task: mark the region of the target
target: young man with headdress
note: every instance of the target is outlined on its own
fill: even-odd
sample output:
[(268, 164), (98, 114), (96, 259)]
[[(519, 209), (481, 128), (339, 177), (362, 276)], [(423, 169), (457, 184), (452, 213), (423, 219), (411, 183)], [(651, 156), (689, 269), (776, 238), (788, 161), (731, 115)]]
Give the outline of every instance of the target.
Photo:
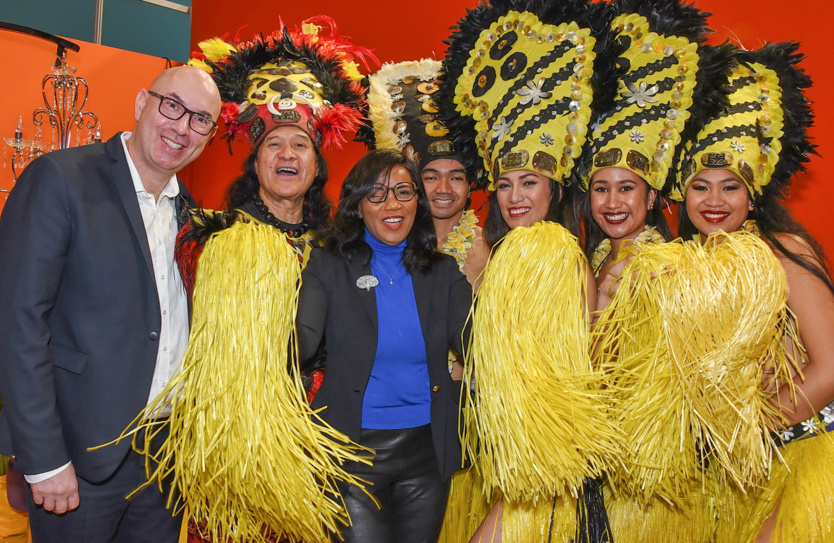
[(464, 167), (461, 156), (439, 116), (440, 107), (437, 102), (438, 78), (442, 71), (442, 62), (430, 59), (386, 65), (369, 77), (370, 87), (368, 92), (369, 116), (374, 133), (364, 139), (377, 148), (391, 148), (399, 150), (419, 165), (422, 180), (430, 202), (438, 241), (438, 250), (454, 257), (470, 283), (475, 287), (488, 257), (489, 251), (474, 211), (468, 208), (470, 192), (479, 188), (475, 175)]

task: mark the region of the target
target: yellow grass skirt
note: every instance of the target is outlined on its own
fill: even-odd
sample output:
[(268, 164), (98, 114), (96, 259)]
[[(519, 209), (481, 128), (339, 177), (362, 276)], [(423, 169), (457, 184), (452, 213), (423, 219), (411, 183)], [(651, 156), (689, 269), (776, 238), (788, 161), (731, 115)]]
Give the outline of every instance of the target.
[(483, 483), (475, 468), (469, 468), (457, 472), (452, 476), (444, 519), (438, 543), (467, 543), (489, 513), (495, 499), (490, 500), (483, 490)]
[(784, 461), (774, 460), (771, 477), (762, 488), (748, 489), (746, 495), (735, 487), (722, 494), (715, 543), (745, 543), (754, 542), (766, 519), (775, 514), (777, 523), (770, 540), (775, 543), (831, 543), (834, 539), (834, 431), (789, 443), (780, 449)]
[(509, 503), (535, 503), (537, 511), (541, 500), (551, 503), (554, 494), (576, 497), (586, 477), (598, 477), (619, 454), (617, 429), (607, 421), (607, 399), (600, 387), (602, 374), (591, 369), (589, 350), (589, 325), (586, 306), (587, 264), (574, 236), (558, 224), (542, 221), (533, 226), (513, 229), (504, 239), (487, 266), (475, 300), (471, 346), (466, 355), (466, 383), (474, 383), (474, 388), (465, 387), (469, 404), (477, 408), (463, 410), (462, 439), (469, 456), (483, 478), (484, 493), (489, 495), (497, 488)]
[(612, 493), (610, 486), (605, 486), (605, 503), (614, 543), (710, 543), (715, 524), (714, 499), (714, 490), (702, 489), (699, 482), (693, 482), (691, 491), (674, 505), (657, 497), (651, 498), (645, 503), (642, 498)]

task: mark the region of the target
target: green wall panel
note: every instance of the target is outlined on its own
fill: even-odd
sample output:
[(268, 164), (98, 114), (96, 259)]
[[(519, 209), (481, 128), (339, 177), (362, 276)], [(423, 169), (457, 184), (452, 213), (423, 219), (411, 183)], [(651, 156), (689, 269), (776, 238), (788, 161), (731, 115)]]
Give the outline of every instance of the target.
[[(190, 52), (190, 37), (191, 15), (138, 0), (103, 0), (102, 44), (113, 47), (184, 62), (188, 59)], [(18, 24), (73, 39), (94, 42), (96, 0), (0, 0), (0, 21)], [(191, 7), (191, 0), (171, 0), (176, 4)]]

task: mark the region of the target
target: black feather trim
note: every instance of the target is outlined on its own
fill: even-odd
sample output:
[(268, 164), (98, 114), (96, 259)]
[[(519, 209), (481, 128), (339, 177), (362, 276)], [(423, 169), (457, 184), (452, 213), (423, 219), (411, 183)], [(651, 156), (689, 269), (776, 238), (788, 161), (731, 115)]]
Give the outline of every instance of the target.
[[(594, 89), (594, 100), (613, 106), (617, 87), (604, 84), (611, 80), (614, 69), (613, 59), (617, 57), (617, 47), (610, 30), (613, 11), (607, 2), (591, 2), (587, 0), (494, 0), (489, 4), (483, 3), (467, 11), (466, 15), (454, 26), (452, 35), (446, 40), (445, 72), (440, 78), (439, 102), (440, 106), (439, 116), (449, 130), (456, 147), (464, 159), (464, 166), (471, 172), (483, 172), (483, 160), (477, 151), (475, 120), (456, 111), (454, 101), (455, 89), (458, 79), (463, 73), (471, 52), (476, 46), (480, 32), (490, 26), (509, 11), (532, 12), (544, 23), (554, 25), (574, 21), (581, 27), (591, 29), (591, 35), (596, 41), (594, 48), (596, 55), (591, 83)], [(486, 174), (482, 173), (478, 178), (478, 186), (484, 186), (487, 181)]]
[(333, 55), (325, 56), (315, 47), (305, 43), (299, 46), (294, 43), (286, 26), (279, 39), (270, 40), (261, 35), (253, 41), (236, 45), (238, 51), (232, 53), (218, 62), (205, 61), (213, 70), (212, 76), (219, 89), (222, 101), (240, 103), (248, 100), (249, 74), (266, 63), (282, 60), (297, 61), (302, 63), (311, 71), (322, 86), (322, 98), (334, 104), (341, 103), (365, 114), (367, 109), (362, 92), (358, 92), (356, 87), (343, 72), (340, 59)]
[(612, 4), (618, 14), (635, 13), (644, 16), (648, 20), (651, 30), (659, 35), (685, 37), (691, 42), (700, 44), (704, 42), (708, 31), (707, 18), (712, 14), (698, 10), (693, 4), (686, 3), (679, 0), (614, 0)]
[(809, 162), (811, 154), (818, 154), (807, 133), (809, 128), (813, 125), (814, 117), (810, 102), (803, 92), (812, 86), (811, 78), (798, 65), (805, 57), (799, 50), (799, 42), (766, 43), (762, 48), (754, 51), (739, 51), (735, 58), (742, 64), (749, 64), (755, 62), (763, 64), (777, 73), (782, 93), (781, 101), (784, 123), (781, 141), (782, 147), (776, 167), (769, 184), (763, 187), (763, 191), (784, 199), (793, 176), (798, 172), (805, 172), (805, 164)]
[(185, 246), (193, 243), (200, 247), (204, 245), (211, 235), (215, 233), (231, 227), (239, 218), (239, 214), (235, 211), (227, 211), (219, 212), (198, 208), (190, 210), (192, 217), (188, 228), (184, 230), (177, 240), (177, 251), (182, 250)]

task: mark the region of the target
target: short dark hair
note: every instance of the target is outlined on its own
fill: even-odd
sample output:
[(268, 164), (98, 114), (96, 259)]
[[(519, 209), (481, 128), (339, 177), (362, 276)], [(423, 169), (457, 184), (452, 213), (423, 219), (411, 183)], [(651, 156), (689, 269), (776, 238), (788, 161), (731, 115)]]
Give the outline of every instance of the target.
[(372, 250), (364, 239), (365, 224), (360, 215), (360, 204), (380, 178), (387, 178), (394, 167), (401, 166), (407, 170), (411, 179), (417, 187), (417, 209), (413, 225), (406, 238), (406, 246), (403, 256), (403, 263), (409, 274), (418, 271), (426, 272), (439, 258), (436, 248), (436, 237), (429, 202), (425, 194), (417, 165), (398, 152), (388, 149), (373, 150), (361, 158), (348, 174), (343, 184), (336, 212), (331, 227), (322, 232), (320, 239), (322, 246), (332, 253), (343, 256), (350, 261), (356, 261), (363, 265), (367, 264), (372, 256)]
[[(578, 237), (579, 233), (578, 222), (567, 193), (568, 187), (563, 186), (555, 180), (549, 178), (552, 197), (548, 211), (544, 220), (555, 222), (567, 228), (573, 235)], [(484, 225), (484, 237), (489, 245), (493, 246), (511, 230), (503, 218), (497, 200), (497, 191), (492, 191), (488, 197), (489, 207)]]
[[(303, 218), (312, 230), (316, 230), (326, 226), (330, 221), (331, 202), (324, 192), (324, 187), (328, 178), (327, 166), (323, 156), (318, 148), (314, 146), (317, 170), (314, 181), (305, 194), (303, 206)], [(259, 194), (260, 184), (256, 170), (257, 157), (264, 139), (251, 153), (245, 162), (243, 174), (234, 181), (226, 192), (226, 203), (228, 209), (237, 209), (250, 202)]]

